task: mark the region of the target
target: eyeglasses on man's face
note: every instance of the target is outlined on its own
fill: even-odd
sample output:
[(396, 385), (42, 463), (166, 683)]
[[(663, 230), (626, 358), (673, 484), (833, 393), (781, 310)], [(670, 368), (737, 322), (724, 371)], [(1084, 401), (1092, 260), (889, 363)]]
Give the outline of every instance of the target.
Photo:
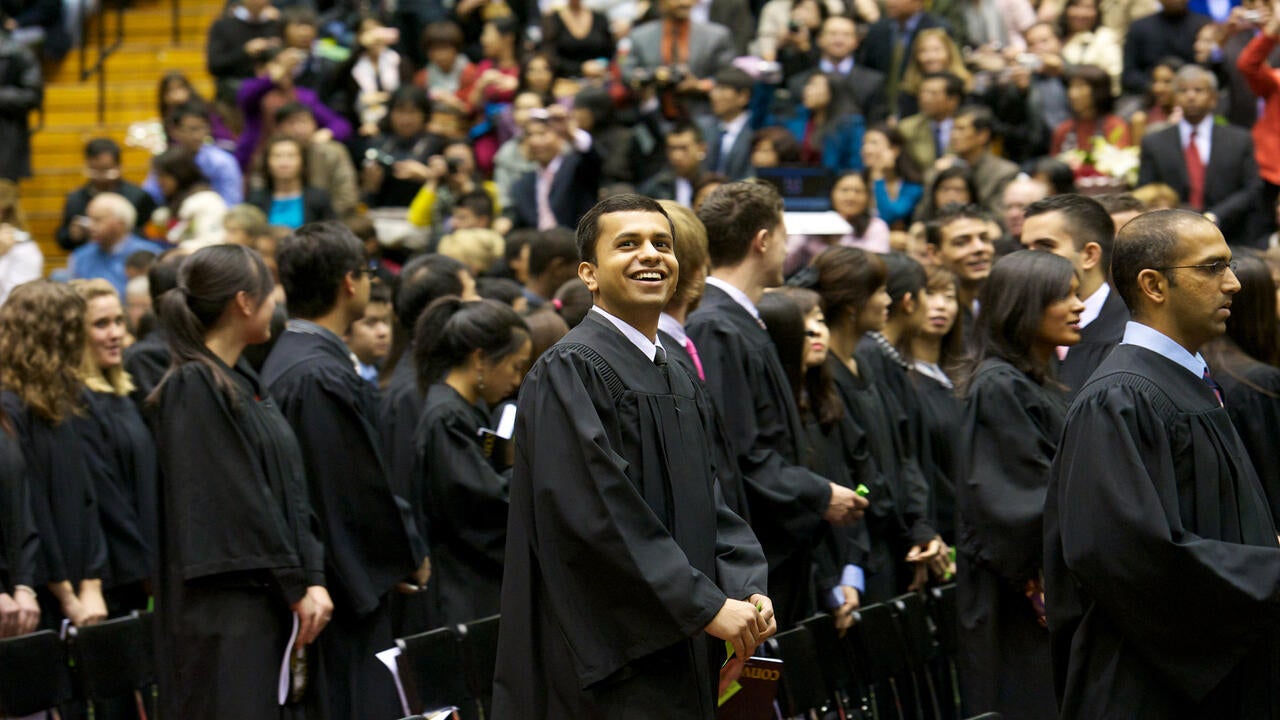
[(1238, 265), (1238, 261), (1228, 261), (1220, 260), (1212, 263), (1172, 266), (1152, 268), (1161, 272), (1176, 269), (1194, 269), (1204, 275), (1211, 277), (1218, 277), (1224, 275), (1229, 268), (1234, 273), (1237, 269)]

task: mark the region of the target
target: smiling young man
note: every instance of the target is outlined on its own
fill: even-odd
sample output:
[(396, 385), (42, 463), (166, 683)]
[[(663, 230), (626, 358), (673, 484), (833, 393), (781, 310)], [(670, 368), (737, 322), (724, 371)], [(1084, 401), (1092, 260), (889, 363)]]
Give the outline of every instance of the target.
[(638, 195), (618, 195), (600, 202), (578, 224), (579, 276), (593, 294), (594, 306), (583, 322), (543, 355), (526, 377), (519, 398), (501, 610), (502, 618), (494, 692), (494, 717), (549, 718), (663, 718), (710, 720), (716, 711), (717, 675), (729, 640), (741, 659), (776, 630), (771, 601), (765, 596), (766, 566), (762, 550), (746, 524), (725, 507), (718, 485), (708, 424), (712, 410), (694, 378), (667, 358), (658, 336), (658, 318), (675, 290), (679, 272), (672, 223), (657, 201)]
[(926, 230), (927, 253), (933, 263), (953, 273), (957, 281), (957, 298), (959, 302), (966, 347), (970, 347), (977, 310), (977, 298), (990, 273), (995, 253), (994, 243), (986, 211), (977, 205), (952, 204), (943, 208), (940, 215), (928, 223)]
[(1232, 253), (1219, 230), (1207, 219), (1186, 211), (1164, 210), (1143, 214), (1126, 224), (1116, 238), (1112, 263), (1113, 285), (1132, 313), (1122, 342), (1098, 368), (1072, 404), (1053, 466), (1045, 508), (1045, 592), (1061, 718), (1259, 718), (1280, 716), (1280, 683), (1274, 670), (1280, 650), (1280, 551), (1266, 496), (1198, 349), (1224, 332), (1232, 298), (1241, 286), (1230, 266)]

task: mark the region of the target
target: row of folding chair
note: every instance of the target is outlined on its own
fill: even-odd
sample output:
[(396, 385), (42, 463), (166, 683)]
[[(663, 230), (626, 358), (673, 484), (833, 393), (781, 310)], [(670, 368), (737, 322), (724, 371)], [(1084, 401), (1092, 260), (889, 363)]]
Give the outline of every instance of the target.
[(136, 612), (128, 616), (81, 628), (71, 628), (65, 641), (58, 633), (48, 630), (0, 641), (0, 717), (29, 715), (77, 701), (82, 701), (92, 706), (129, 697), (133, 698), (143, 719), (154, 715), (154, 694), (155, 676), (152, 614)]
[(497, 655), (499, 616), (495, 615), (463, 625), (441, 627), (428, 632), (395, 640), (401, 653), (396, 662), (410, 712), (423, 713), (440, 707), (456, 706), (461, 720), (485, 720), (491, 716), (492, 687)]
[[(954, 584), (932, 589), (928, 595), (910, 594), (859, 609), (853, 626), (842, 639), (837, 635), (831, 615), (817, 615), (768, 641), (769, 652), (784, 662), (778, 702), (785, 717), (835, 717), (871, 720), (957, 720), (963, 717), (955, 664), (957, 629)], [(986, 720), (999, 717), (988, 713)]]

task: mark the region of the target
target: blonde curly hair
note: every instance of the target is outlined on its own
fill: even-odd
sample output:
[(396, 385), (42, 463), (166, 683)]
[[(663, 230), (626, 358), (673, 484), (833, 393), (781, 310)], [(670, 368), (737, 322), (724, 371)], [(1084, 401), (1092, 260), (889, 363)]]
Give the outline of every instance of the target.
[(71, 286), (41, 278), (14, 288), (0, 310), (0, 386), (17, 394), (27, 407), (52, 424), (58, 424), (70, 414), (78, 414), (80, 410), (79, 394), (82, 388), (79, 369), (85, 347), (85, 302)]

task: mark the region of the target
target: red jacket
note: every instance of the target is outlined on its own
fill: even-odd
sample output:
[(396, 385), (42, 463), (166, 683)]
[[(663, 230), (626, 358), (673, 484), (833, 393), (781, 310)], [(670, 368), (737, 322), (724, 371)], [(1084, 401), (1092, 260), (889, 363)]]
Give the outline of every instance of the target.
[(1274, 69), (1268, 65), (1268, 57), (1277, 44), (1277, 40), (1262, 32), (1249, 43), (1238, 58), (1237, 66), (1255, 94), (1264, 101), (1264, 108), (1252, 130), (1256, 160), (1261, 178), (1274, 185), (1280, 185), (1280, 70)]

